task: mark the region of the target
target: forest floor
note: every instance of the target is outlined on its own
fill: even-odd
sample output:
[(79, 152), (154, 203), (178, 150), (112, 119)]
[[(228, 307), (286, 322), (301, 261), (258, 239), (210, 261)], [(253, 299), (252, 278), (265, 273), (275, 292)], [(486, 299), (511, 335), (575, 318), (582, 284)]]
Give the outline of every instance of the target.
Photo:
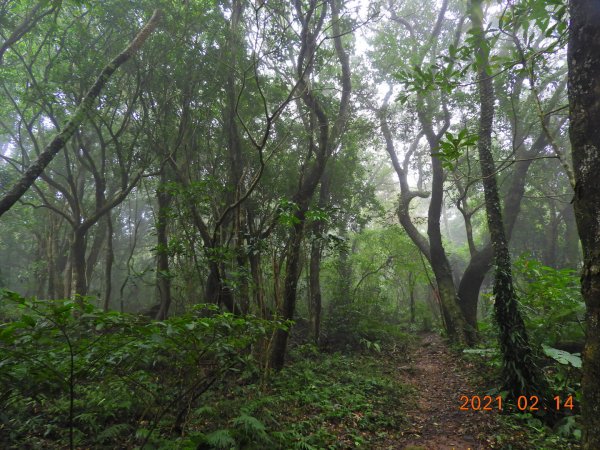
[(460, 397), (478, 395), (482, 398), (485, 394), (477, 390), (470, 381), (474, 369), (474, 365), (455, 355), (447, 346), (439, 335), (434, 333), (427, 333), (420, 336), (421, 341), (416, 345), (408, 366), (400, 367), (399, 376), (401, 383), (414, 387), (418, 401), (414, 410), (407, 411), (410, 426), (400, 434), (399, 439), (388, 448), (411, 450), (423, 449), (448, 450), (486, 449), (495, 448), (494, 442), (500, 428), (497, 419), (498, 411), (460, 411)]

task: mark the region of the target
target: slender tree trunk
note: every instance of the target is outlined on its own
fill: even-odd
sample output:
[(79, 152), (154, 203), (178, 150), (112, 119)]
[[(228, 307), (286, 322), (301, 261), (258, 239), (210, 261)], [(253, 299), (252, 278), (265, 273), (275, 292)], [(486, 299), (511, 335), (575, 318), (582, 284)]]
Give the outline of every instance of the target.
[(415, 283), (416, 279), (411, 271), (409, 272), (408, 285), (409, 293), (409, 297), (410, 305), (409, 303), (410, 311), (410, 323), (414, 325), (416, 317), (415, 304)]
[[(283, 302), (280, 312), (283, 318), (288, 320), (293, 319), (296, 301), (297, 282), (300, 271), (300, 260), (302, 241), (304, 236), (305, 216), (317, 186), (322, 177), (327, 162), (344, 130), (348, 110), (351, 85), (349, 60), (342, 44), (338, 0), (330, 0), (321, 4), (320, 19), (315, 27), (311, 29), (310, 17), (317, 14), (317, 2), (311, 2), (309, 11), (304, 15), (300, 1), (295, 4), (299, 20), (302, 24), (302, 46), (297, 66), (298, 88), (305, 106), (317, 120), (317, 143), (311, 135), (310, 144), (311, 152), (314, 156), (314, 161), (307, 162), (300, 185), (293, 199), (298, 208), (295, 214), (297, 221), (292, 230), (291, 242), (288, 249)], [(342, 90), (339, 110), (332, 126), (324, 109), (307, 82), (313, 65), (314, 52), (317, 46), (317, 38), (323, 24), (328, 5), (331, 5), (331, 26), (336, 54), (340, 63), (342, 74)], [(287, 330), (278, 330), (275, 336), (271, 358), (271, 367), (280, 371), (284, 363), (288, 334)]]
[[(322, 236), (325, 231), (326, 224), (322, 221), (315, 221), (312, 226), (312, 237), (309, 268), (309, 314), (311, 334), (313, 340), (316, 345), (319, 345), (321, 322), (322, 300), (320, 280), (321, 262), (323, 251), (323, 241)], [(329, 199), (330, 191), (330, 171), (326, 170), (322, 178), (319, 194), (318, 206), (321, 210), (325, 208)]]
[(316, 345), (318, 345), (320, 337), (320, 329), (322, 302), (320, 280), (320, 272), (322, 252), (322, 247), (320, 242), (313, 241), (311, 244), (310, 260), (309, 265), (309, 317), (311, 338)]
[[(350, 263), (349, 256), (354, 254), (356, 251), (357, 242), (355, 238), (349, 251), (343, 247), (340, 251), (340, 255), (338, 259), (338, 269), (339, 287), (340, 285), (338, 301), (342, 304), (349, 304), (352, 299), (351, 293), (352, 279), (352, 264)], [(342, 221), (343, 223), (343, 227), (340, 231), (340, 236), (348, 241), (348, 231), (346, 227), (347, 220), (346, 219)]]
[[(454, 281), (452, 271), (443, 245), (440, 226), (441, 209), (443, 198), (443, 169), (440, 161), (436, 156), (432, 156), (432, 187), (431, 200), (428, 213), (428, 227), (427, 232), (429, 239), (430, 258), (429, 262), (433, 270), (437, 284), (446, 331), (451, 341), (459, 343), (467, 343), (475, 340), (474, 331), (469, 329), (461, 311), (458, 300), (457, 291)], [(427, 130), (426, 136), (432, 150), (437, 147), (439, 139), (431, 130)], [(422, 124), (426, 123), (428, 119), (422, 119)]]
[(556, 207), (551, 200), (550, 211), (550, 220), (548, 225), (546, 228), (545, 244), (542, 259), (543, 264), (550, 267), (556, 268), (557, 262), (558, 230), (561, 219), (560, 215), (557, 215)]
[(101, 251), (105, 240), (107, 235), (106, 226), (106, 220), (100, 220), (96, 229), (94, 235), (88, 254), (86, 261), (86, 278), (88, 281), (90, 285), (94, 271), (100, 257)]
[(503, 357), (503, 371), (505, 387), (513, 397), (536, 395), (541, 399), (546, 397), (545, 384), (540, 372), (536, 367), (523, 320), (519, 311), (517, 299), (512, 280), (511, 261), (502, 216), (496, 180), (496, 173), (491, 146), (491, 141), (494, 110), (494, 93), (492, 80), (487, 73), (489, 51), (485, 42), (485, 35), (483, 29), (483, 17), (482, 0), (471, 0), (471, 15), (478, 65), (478, 81), (480, 105), (480, 116), (478, 150), (483, 181), (487, 221), (491, 237), (495, 266), (494, 297), (495, 315), (499, 328), (500, 347)]
[(107, 234), (107, 242), (105, 260), (105, 275), (104, 284), (103, 307), (104, 311), (108, 311), (110, 305), (112, 286), (112, 268), (114, 260), (113, 239), (113, 232), (112, 215), (110, 211), (106, 214), (107, 228), (106, 230)]
[(266, 318), (266, 307), (264, 297), (260, 253), (256, 252), (256, 253), (249, 255), (250, 270), (252, 278), (252, 289), (254, 302), (260, 313), (260, 318)]
[(581, 278), (582, 294), (586, 304), (586, 340), (583, 355), (582, 400), (583, 450), (596, 450), (600, 448), (600, 246), (600, 135), (597, 128), (600, 123), (600, 39), (600, 9), (598, 1), (570, 0), (570, 16), (568, 58), (569, 71), (570, 137), (575, 178), (575, 189), (574, 206), (576, 219), (583, 250), (583, 268)]
[[(300, 223), (294, 225), (291, 241), (288, 248), (288, 253), (286, 259), (287, 263), (284, 284), (284, 288), (282, 304), (279, 312), (284, 319), (293, 319), (295, 310), (297, 286), (301, 268), (300, 261), (301, 246), (304, 234), (304, 212), (300, 209), (301, 215)], [(271, 361), (271, 367), (276, 370), (282, 370), (284, 363), (288, 336), (289, 332), (286, 330), (278, 329), (275, 334), (272, 350)]]
[(159, 307), (155, 317), (158, 320), (163, 320), (167, 318), (172, 299), (171, 294), (171, 278), (169, 269), (168, 238), (168, 220), (171, 201), (171, 196), (165, 189), (165, 185), (168, 180), (165, 167), (161, 174), (161, 182), (157, 192), (157, 199), (158, 207), (156, 227), (157, 236), (156, 259), (156, 287)]
[(77, 297), (84, 296), (87, 294), (86, 266), (86, 260), (85, 256), (86, 250), (86, 233), (79, 228), (74, 230), (71, 244), (70, 263), (70, 268), (72, 272), (72, 276), (71, 280), (72, 286), (71, 291), (73, 295)]
[[(462, 276), (459, 284), (458, 293), (461, 309), (468, 324), (475, 329), (477, 328), (477, 314), (479, 294), (484, 280), (492, 265), (493, 257), (492, 245), (490, 241), (481, 249), (471, 254), (469, 263)], [(545, 136), (541, 133), (528, 152), (517, 153), (517, 159), (524, 159), (516, 163), (511, 178), (510, 185), (504, 196), (504, 210), (503, 219), (507, 241), (510, 241), (512, 234), (520, 209), (521, 202), (523, 198), (528, 170), (535, 157), (547, 144)]]
[(94, 107), (95, 100), (112, 75), (120, 66), (131, 58), (140, 48), (157, 26), (162, 16), (161, 10), (155, 10), (150, 20), (140, 31), (126, 49), (105, 66), (94, 84), (87, 93), (71, 118), (64, 127), (45, 148), (34, 163), (30, 165), (20, 178), (0, 200), (0, 217), (13, 206), (31, 186), (57, 154), (65, 145), (85, 119), (90, 110)]

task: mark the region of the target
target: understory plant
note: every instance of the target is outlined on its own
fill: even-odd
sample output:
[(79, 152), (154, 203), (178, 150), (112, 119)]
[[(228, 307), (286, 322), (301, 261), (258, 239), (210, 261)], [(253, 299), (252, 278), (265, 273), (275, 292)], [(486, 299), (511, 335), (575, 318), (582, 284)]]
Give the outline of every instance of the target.
[(241, 317), (221, 312), (213, 305), (200, 305), (191, 312), (162, 321), (152, 321), (145, 317), (97, 310), (84, 298), (76, 300), (47, 300), (27, 299), (9, 291), (1, 291), (0, 296), (0, 386), (0, 447), (5, 448), (21, 448), (24, 444), (41, 447), (110, 446), (152, 446), (173, 435), (185, 434), (190, 412), (202, 404), (203, 395), (233, 374), (237, 377), (255, 369), (252, 345), (270, 334), (274, 328), (283, 325), (278, 321), (269, 322), (250, 316)]

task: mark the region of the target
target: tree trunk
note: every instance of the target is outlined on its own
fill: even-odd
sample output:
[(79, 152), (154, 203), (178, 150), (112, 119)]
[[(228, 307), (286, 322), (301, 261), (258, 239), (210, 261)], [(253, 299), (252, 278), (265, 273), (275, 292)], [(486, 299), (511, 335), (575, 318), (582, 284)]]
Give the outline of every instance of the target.
[(558, 231), (561, 219), (560, 214), (557, 215), (556, 207), (552, 200), (549, 208), (550, 218), (549, 222), (546, 228), (545, 244), (542, 256), (542, 263), (548, 267), (557, 268), (557, 261)]
[(88, 284), (91, 284), (92, 277), (96, 266), (100, 257), (101, 251), (105, 240), (107, 235), (106, 224), (106, 220), (100, 220), (96, 229), (94, 235), (88, 254), (86, 262), (86, 279), (88, 280)]
[(162, 15), (161, 10), (155, 10), (150, 20), (140, 31), (126, 49), (105, 66), (95, 83), (86, 94), (81, 103), (65, 126), (52, 140), (45, 148), (34, 163), (23, 173), (21, 177), (0, 200), (0, 217), (13, 206), (31, 186), (72, 136), (94, 106), (95, 101), (101, 91), (112, 75), (120, 66), (131, 58), (139, 49), (158, 25)]
[[(315, 344), (319, 345), (322, 305), (322, 299), (320, 281), (321, 262), (323, 250), (323, 235), (326, 225), (323, 221), (315, 221), (312, 225), (312, 237), (309, 268), (309, 317), (311, 336)], [(318, 206), (321, 210), (325, 208), (329, 199), (330, 183), (331, 177), (328, 169), (324, 174), (322, 178), (319, 194)]]
[(600, 368), (600, 148), (600, 134), (597, 129), (600, 122), (600, 31), (600, 9), (597, 2), (578, 0), (570, 0), (570, 11), (569, 44), (568, 51), (570, 122), (570, 137), (575, 178), (575, 187), (574, 206), (576, 219), (583, 250), (583, 268), (581, 278), (582, 292), (586, 305), (586, 340), (583, 355), (582, 398), (583, 450), (596, 450), (600, 448)]
[(320, 327), (322, 303), (320, 280), (320, 272), (322, 252), (321, 243), (316, 241), (314, 237), (311, 247), (309, 269), (309, 313), (310, 331), (311, 337), (316, 346), (318, 345), (320, 337)]
[(250, 270), (252, 278), (252, 287), (254, 302), (260, 313), (259, 317), (263, 318), (267, 318), (266, 308), (263, 289), (261, 263), (261, 257), (259, 252), (256, 252), (249, 255)]
[(159, 307), (154, 319), (163, 320), (167, 318), (172, 299), (171, 294), (171, 278), (169, 270), (168, 239), (168, 222), (171, 200), (171, 196), (165, 189), (165, 185), (168, 180), (164, 167), (161, 174), (161, 182), (157, 191), (157, 197), (158, 207), (156, 227), (157, 237), (156, 258), (156, 287)]
[(78, 297), (84, 296), (87, 294), (86, 265), (85, 252), (86, 254), (86, 233), (82, 232), (80, 228), (74, 230), (71, 244), (70, 263), (70, 268), (72, 275), (71, 281), (72, 285), (71, 292), (73, 296)]
[(514, 398), (523, 395), (527, 396), (536, 395), (541, 399), (546, 395), (544, 381), (534, 362), (524, 323), (520, 313), (512, 279), (510, 255), (502, 218), (496, 178), (496, 172), (491, 147), (492, 128), (494, 112), (494, 93), (492, 81), (487, 72), (489, 52), (483, 28), (483, 19), (482, 0), (471, 0), (471, 18), (476, 48), (480, 110), (478, 150), (483, 181), (486, 211), (488, 226), (490, 232), (495, 264), (494, 298), (495, 314), (499, 329), (500, 348), (503, 356), (503, 372), (505, 387)]
[[(459, 306), (457, 293), (450, 264), (443, 245), (440, 226), (441, 209), (444, 195), (443, 186), (444, 178), (442, 165), (437, 156), (432, 156), (432, 185), (431, 200), (428, 213), (428, 227), (427, 232), (429, 239), (430, 258), (429, 262), (433, 270), (437, 284), (446, 331), (451, 341), (459, 343), (467, 343), (475, 340), (474, 330), (468, 328)], [(426, 135), (432, 154), (439, 143), (439, 136), (434, 134), (430, 124), (424, 113), (420, 113), (421, 123), (426, 129)]]
[[(492, 266), (493, 256), (492, 244), (488, 242), (483, 248), (472, 254), (468, 265), (464, 272), (459, 284), (458, 295), (461, 308), (468, 324), (476, 330), (477, 326), (477, 314), (479, 294), (486, 275)], [(504, 212), (503, 219), (507, 241), (510, 241), (512, 234), (520, 209), (521, 202), (523, 198), (528, 170), (535, 157), (548, 143), (542, 132), (527, 152), (518, 152), (515, 159), (523, 159), (515, 164), (515, 168), (512, 174), (509, 188), (504, 195)]]
[(569, 204), (565, 206), (562, 212), (562, 216), (565, 224), (565, 229), (564, 247), (562, 252), (563, 258), (561, 266), (569, 268), (577, 268), (581, 262), (581, 252), (579, 246), (579, 237), (577, 233), (577, 226), (574, 213), (573, 206)]
[[(322, 177), (327, 162), (344, 130), (349, 103), (351, 87), (349, 59), (342, 45), (338, 0), (331, 0), (322, 4), (321, 17), (316, 27), (311, 30), (310, 18), (316, 14), (317, 2), (311, 2), (309, 11), (304, 15), (299, 1), (295, 5), (302, 27), (301, 35), (303, 40), (297, 66), (298, 88), (305, 106), (316, 119), (317, 142), (311, 137), (309, 145), (315, 161), (308, 161), (303, 171), (300, 185), (293, 199), (299, 209), (294, 213), (297, 221), (293, 228), (290, 245), (288, 249), (283, 301), (280, 313), (285, 320), (292, 320), (295, 308), (298, 277), (300, 272), (300, 253), (302, 241), (304, 236), (305, 216), (317, 186)], [(331, 5), (331, 26), (336, 54), (341, 66), (342, 91), (339, 110), (331, 129), (329, 118), (315, 94), (307, 83), (313, 66), (314, 53), (317, 46), (317, 37), (320, 32), (327, 9), (327, 5)], [(278, 371), (283, 367), (288, 335), (288, 331), (279, 329), (276, 333), (271, 358), (271, 367)]]
[[(293, 231), (286, 259), (287, 263), (285, 277), (282, 304), (279, 312), (283, 318), (289, 320), (293, 319), (295, 309), (297, 285), (300, 272), (300, 256), (301, 248), (304, 232), (304, 208), (297, 212), (300, 223), (294, 225)], [(271, 360), (271, 367), (276, 370), (282, 370), (285, 360), (285, 354), (289, 332), (286, 330), (278, 329), (275, 334), (272, 351)]]
[[(338, 300), (342, 304), (348, 304), (352, 301), (351, 293), (351, 289), (353, 274), (352, 265), (348, 257), (356, 252), (357, 244), (357, 240), (354, 239), (350, 248), (348, 249), (344, 247), (340, 249), (338, 261), (339, 294)], [(340, 236), (347, 241), (348, 239), (348, 231), (346, 228), (347, 221), (340, 231)]]
[(103, 308), (105, 312), (109, 310), (112, 287), (112, 268), (114, 260), (113, 239), (113, 232), (112, 215), (110, 211), (106, 214), (107, 228), (107, 242), (105, 260), (105, 276), (104, 283), (103, 304)]
[(414, 324), (416, 319), (415, 302), (415, 288), (416, 278), (411, 271), (409, 272), (408, 285), (409, 293), (409, 297), (410, 305), (409, 303), (410, 311), (410, 324)]

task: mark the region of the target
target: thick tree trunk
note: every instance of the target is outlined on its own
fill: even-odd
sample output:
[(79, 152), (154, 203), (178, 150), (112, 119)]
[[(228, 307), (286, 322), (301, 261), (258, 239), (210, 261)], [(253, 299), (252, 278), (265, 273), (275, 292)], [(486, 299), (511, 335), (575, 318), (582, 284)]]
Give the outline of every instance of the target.
[(205, 295), (205, 301), (225, 306), (227, 310), (236, 314), (240, 314), (240, 309), (236, 304), (231, 291), (224, 283), (221, 274), (221, 270), (218, 263), (211, 260), (208, 265), (209, 267), (209, 274), (206, 282)]
[(483, 19), (482, 0), (471, 0), (471, 15), (478, 65), (478, 81), (480, 105), (480, 116), (478, 150), (483, 181), (487, 221), (490, 232), (495, 264), (494, 299), (495, 315), (500, 331), (500, 347), (503, 357), (503, 371), (505, 387), (513, 397), (535, 395), (542, 399), (546, 393), (543, 379), (535, 364), (524, 323), (520, 313), (512, 280), (511, 261), (502, 216), (496, 178), (496, 173), (491, 146), (492, 127), (494, 114), (494, 93), (492, 79), (487, 75), (488, 61), (488, 52), (483, 29)]
[(596, 450), (600, 448), (600, 246), (600, 135), (597, 128), (600, 123), (600, 41), (600, 8), (597, 1), (570, 0), (570, 15), (568, 59), (569, 75), (570, 136), (576, 185), (574, 201), (575, 215), (583, 249), (582, 294), (586, 304), (586, 341), (583, 355), (582, 402), (583, 450)]

